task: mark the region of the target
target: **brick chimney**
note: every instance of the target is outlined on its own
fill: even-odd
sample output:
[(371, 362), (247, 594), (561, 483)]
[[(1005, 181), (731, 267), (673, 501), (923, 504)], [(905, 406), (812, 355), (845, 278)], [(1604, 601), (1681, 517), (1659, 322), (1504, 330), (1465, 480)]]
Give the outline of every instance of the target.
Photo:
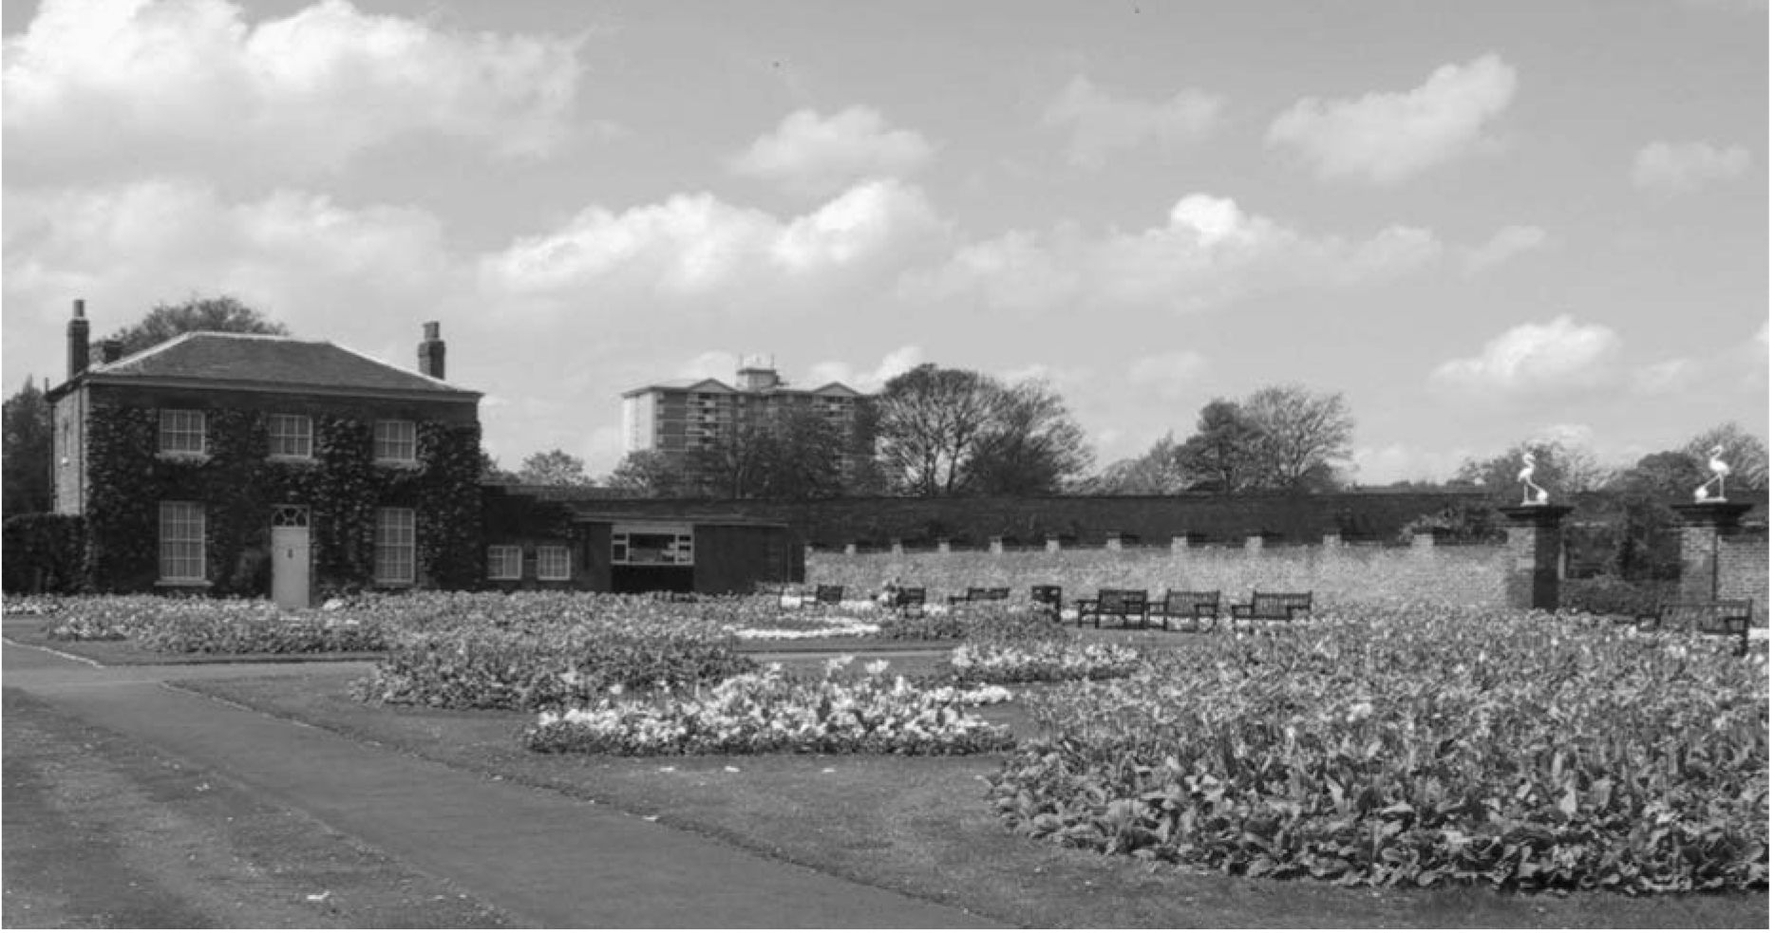
[(440, 330), (438, 322), (425, 322), (423, 326), (423, 339), (418, 345), (418, 369), (420, 373), (441, 380), (445, 379), (445, 344), (439, 335)]
[(67, 332), (67, 348), (68, 378), (71, 380), (87, 370), (90, 362), (89, 323), (85, 316), (84, 299), (75, 299), (73, 303), (73, 316), (68, 325)]

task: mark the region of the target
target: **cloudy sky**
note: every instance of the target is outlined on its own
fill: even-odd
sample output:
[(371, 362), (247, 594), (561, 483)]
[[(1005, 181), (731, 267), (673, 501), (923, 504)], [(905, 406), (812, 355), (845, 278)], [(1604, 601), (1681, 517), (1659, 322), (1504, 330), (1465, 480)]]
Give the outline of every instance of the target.
[(1582, 441), (1609, 463), (1675, 445), (1709, 425), (1735, 419), (1766, 438), (1769, 424), (1769, 15), (1758, 0), (1395, 2), (908, 2), (874, 4), (392, 0), (47, 0), (4, 4), (4, 377), (8, 393), (28, 375), (63, 379), (63, 331), (73, 298), (86, 298), (96, 334), (130, 323), (156, 303), (227, 292), (310, 336), (410, 367), (423, 320), (442, 322), (452, 382), (482, 391), (487, 447), (509, 468), (534, 451), (561, 446), (603, 473), (619, 459), (619, 393), (658, 379), (732, 374), (737, 354), (767, 354), (798, 385), (839, 379), (866, 390), (920, 361), (1052, 382), (1094, 441), (1100, 466), (1139, 452), (1168, 431), (1186, 437), (1206, 402), (1283, 381), (1344, 393), (1355, 415), (1359, 482), (1445, 477), (1462, 461), (1537, 435)]

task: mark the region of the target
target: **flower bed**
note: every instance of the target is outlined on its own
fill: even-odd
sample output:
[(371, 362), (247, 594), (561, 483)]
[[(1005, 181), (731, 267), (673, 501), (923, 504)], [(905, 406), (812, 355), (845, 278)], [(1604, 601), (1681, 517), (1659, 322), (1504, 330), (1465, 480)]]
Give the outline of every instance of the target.
[(813, 682), (788, 678), (776, 665), (759, 672), (730, 678), (707, 690), (635, 700), (606, 695), (593, 704), (559, 713), (545, 712), (525, 733), (524, 744), (533, 751), (646, 755), (767, 753), (774, 752), (939, 755), (967, 754), (1007, 748), (1011, 743), (1009, 731), (963, 711), (962, 704), (1008, 700), (1008, 693), (916, 689), (904, 677), (887, 678), (885, 661), (869, 664), (860, 676), (846, 673), (849, 657), (829, 661), (822, 678)]
[(1139, 668), (1142, 654), (1129, 647), (1108, 643), (1082, 641), (1075, 636), (1036, 641), (1012, 641), (992, 640), (970, 641), (952, 650), (938, 676), (963, 684), (1048, 682), (1079, 680), (1102, 680), (1128, 676)]
[(398, 636), (367, 679), (359, 682), (356, 695), (365, 702), (416, 705), (456, 709), (512, 709), (532, 711), (585, 703), (611, 686), (635, 688), (706, 683), (754, 669), (757, 664), (738, 652), (735, 639), (692, 625), (639, 629), (612, 622), (584, 624), (541, 631), (518, 626), (494, 627), (479, 623), (444, 631), (406, 633)]
[(1735, 658), (1717, 638), (1641, 635), (1543, 614), (1427, 610), (1385, 613), (1364, 619), (1325, 618), (1310, 628), (1257, 637), (1219, 635), (1219, 650), (1180, 652), (1121, 682), (1061, 686), (1029, 701), (1031, 714), (1052, 738), (1025, 746), (993, 777), (991, 796), (1006, 823), (1036, 838), (1140, 858), (1194, 864), (1246, 876), (1311, 877), (1348, 884), (1411, 885), (1470, 882), (1510, 889), (1608, 889), (1637, 892), (1766, 887), (1769, 749), (1767, 657)]
[(1010, 641), (1051, 639), (1067, 631), (1060, 621), (1028, 604), (995, 601), (932, 606), (923, 616), (908, 616), (884, 612), (881, 617), (879, 637), (889, 640), (943, 640), (992, 639)]

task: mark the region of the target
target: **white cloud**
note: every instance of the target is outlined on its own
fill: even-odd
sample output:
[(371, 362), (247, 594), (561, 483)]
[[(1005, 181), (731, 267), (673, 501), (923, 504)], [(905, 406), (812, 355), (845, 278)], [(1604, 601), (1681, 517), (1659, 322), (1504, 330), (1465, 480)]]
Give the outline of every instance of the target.
[(867, 393), (878, 391), (889, 380), (922, 364), (924, 360), (923, 350), (918, 345), (906, 345), (889, 352), (872, 368), (858, 369), (843, 361), (823, 361), (810, 367), (808, 377), (804, 385), (808, 388), (815, 388), (831, 382), (839, 382), (859, 391)]
[(1463, 65), (1449, 64), (1437, 68), (1422, 85), (1407, 92), (1374, 92), (1355, 100), (1324, 101), (1317, 98), (1303, 98), (1272, 121), (1266, 143), (1299, 150), (1321, 178), (1355, 177), (1379, 184), (1395, 183), (1457, 157), (1483, 141), (1486, 124), (1501, 114), (1510, 103), (1516, 88), (1516, 71), (1493, 53)]
[(766, 307), (787, 293), (805, 295), (837, 282), (860, 281), (945, 237), (947, 229), (921, 191), (891, 179), (861, 183), (807, 214), (784, 219), (760, 210), (732, 205), (708, 193), (675, 195), (662, 202), (615, 213), (600, 206), (588, 207), (557, 230), (516, 240), (506, 249), (481, 260), (482, 285), (490, 294), (564, 300), (597, 297), (611, 300), (636, 297), (722, 302), (724, 308)]
[(1648, 144), (1636, 153), (1632, 170), (1632, 180), (1636, 187), (1670, 193), (1693, 191), (1711, 182), (1728, 180), (1743, 175), (1749, 167), (1750, 153), (1744, 146), (1716, 146), (1708, 142), (1673, 143), (1659, 141)]
[(764, 179), (800, 194), (827, 195), (863, 178), (880, 176), (903, 177), (924, 165), (932, 157), (935, 147), (916, 131), (888, 128), (880, 113), (870, 108), (855, 105), (826, 119), (808, 108), (789, 113), (774, 132), (759, 137), (744, 152), (727, 159), (727, 167), (734, 173)]
[(446, 255), (439, 221), (425, 210), (385, 205), (346, 207), (325, 196), (282, 189), (256, 201), (228, 202), (211, 186), (185, 181), (151, 180), (109, 188), (9, 193), (5, 219), (5, 287), (9, 329), (16, 321), (10, 309), (33, 306), (58, 319), (71, 297), (84, 297), (105, 322), (94, 324), (100, 330), (127, 325), (156, 301), (179, 301), (194, 294), (230, 293), (302, 334), (326, 337), (367, 316), (400, 314), (417, 321), (465, 284)]
[(941, 267), (906, 274), (899, 285), (903, 296), (915, 299), (973, 297), (991, 309), (1026, 311), (1056, 307), (1091, 308), (1100, 305), (1163, 307), (1187, 311), (1225, 303), (1251, 294), (1303, 286), (1349, 286), (1406, 273), (1438, 258), (1443, 246), (1429, 230), (1392, 226), (1363, 241), (1308, 236), (1260, 215), (1246, 214), (1231, 200), (1193, 193), (1175, 203), (1164, 225), (1132, 233), (1114, 231), (1092, 238), (1070, 225), (1060, 225), (1046, 235), (1014, 230), (997, 238), (963, 246)]
[(1431, 378), (1437, 383), (1478, 393), (1514, 394), (1603, 385), (1614, 376), (1611, 367), (1620, 351), (1621, 339), (1606, 325), (1580, 325), (1568, 315), (1560, 315), (1547, 324), (1526, 323), (1512, 328), (1488, 342), (1477, 356), (1445, 362), (1434, 371)]
[(1067, 159), (1073, 164), (1091, 168), (1101, 167), (1110, 151), (1131, 148), (1150, 139), (1169, 150), (1201, 139), (1208, 133), (1223, 107), (1222, 99), (1197, 89), (1185, 88), (1166, 101), (1152, 102), (1117, 95), (1097, 88), (1082, 75), (1076, 75), (1049, 105), (1041, 120), (1045, 127), (1070, 129)]
[(1501, 228), (1484, 244), (1462, 250), (1463, 271), (1470, 276), (1498, 265), (1520, 254), (1546, 247), (1550, 240), (1545, 230), (1535, 226), (1514, 225)]
[(411, 133), (470, 140), (503, 156), (545, 153), (561, 141), (578, 81), (577, 40), (448, 32), (419, 21), (362, 13), (345, 0), (324, 0), (283, 18), (247, 25), (242, 8), (224, 0), (47, 0), (26, 31), (5, 41), (3, 120), (9, 165), (52, 177), (107, 177), (228, 165), (237, 170), (336, 170), (354, 154)]
[(1196, 384), (1207, 367), (1208, 360), (1197, 351), (1174, 351), (1138, 358), (1129, 366), (1128, 379), (1134, 386), (1168, 401), (1180, 399), (1197, 388)]

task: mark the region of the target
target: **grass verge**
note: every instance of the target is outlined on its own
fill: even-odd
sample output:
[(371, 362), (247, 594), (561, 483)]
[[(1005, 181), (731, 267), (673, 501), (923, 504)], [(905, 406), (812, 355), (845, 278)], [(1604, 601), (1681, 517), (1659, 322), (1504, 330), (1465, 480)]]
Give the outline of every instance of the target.
[[(474, 772), (559, 791), (804, 866), (1019, 925), (1041, 927), (1531, 927), (1764, 928), (1770, 916), (1767, 893), (1634, 898), (1609, 894), (1510, 896), (1473, 888), (1414, 891), (1343, 888), (1316, 882), (1251, 880), (1048, 847), (1012, 834), (1000, 825), (984, 798), (983, 779), (996, 757), (782, 756), (631, 758), (537, 755), (521, 750), (515, 737), (530, 718), (522, 714), (371, 708), (349, 699), (349, 675), (292, 672), (286, 676), (192, 682), (183, 687)], [(982, 714), (1027, 736), (1033, 727), (1019, 704), (982, 709)]]

